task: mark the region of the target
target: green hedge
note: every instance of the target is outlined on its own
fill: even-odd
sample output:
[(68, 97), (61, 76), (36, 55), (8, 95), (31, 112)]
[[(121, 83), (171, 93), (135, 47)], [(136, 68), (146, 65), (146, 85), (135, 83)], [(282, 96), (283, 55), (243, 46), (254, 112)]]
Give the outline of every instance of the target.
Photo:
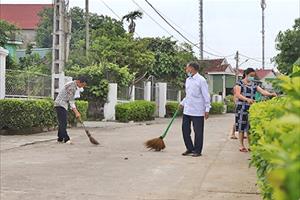
[(300, 196), (300, 192), (299, 188), (300, 184), (300, 116), (300, 77), (291, 78), (285, 77), (280, 79), (280, 84), (282, 89), (287, 95), (283, 98), (275, 98), (271, 100), (258, 103), (251, 106), (250, 111), (250, 118), (251, 132), (250, 134), (252, 154), (251, 164), (257, 168), (258, 183), (264, 200), (299, 200)]
[(222, 103), (217, 102), (213, 102), (212, 104), (211, 102), (211, 108), (209, 113), (212, 114), (222, 114), (224, 110), (224, 104)]
[(225, 112), (230, 113), (235, 113), (235, 104), (234, 100), (233, 95), (229, 95), (225, 97), (225, 103), (227, 106), (227, 111)]
[[(84, 122), (87, 118), (88, 106), (88, 102), (86, 101), (81, 100), (77, 100), (76, 102), (76, 106), (81, 115), (81, 118)], [(70, 108), (68, 111), (68, 121), (69, 125), (74, 126), (76, 126), (77, 122), (77, 120), (75, 116), (73, 111)]]
[[(166, 117), (173, 117), (174, 113), (175, 113), (179, 106), (179, 103), (177, 102), (167, 102), (166, 107), (165, 105), (166, 109)], [(182, 114), (182, 109), (180, 109), (180, 110), (177, 115), (177, 116), (181, 116)]]
[(235, 103), (233, 102), (228, 102), (227, 105), (227, 111), (225, 112), (230, 113), (235, 113)]
[(135, 121), (140, 121), (153, 120), (154, 118), (155, 107), (156, 107), (155, 103), (141, 100), (142, 101), (135, 101), (133, 102), (120, 104), (116, 105), (116, 119), (122, 122)]
[[(0, 101), (0, 129), (11, 130), (17, 130), (28, 129), (36, 127), (43, 128), (47, 128), (56, 126), (57, 122), (56, 117), (56, 113), (54, 109), (54, 104), (52, 100), (32, 100), (10, 99), (4, 99)], [(76, 101), (76, 104), (82, 114), (83, 119), (86, 119), (87, 102), (81, 101)], [(69, 113), (69, 122), (71, 123), (75, 121), (74, 114)]]

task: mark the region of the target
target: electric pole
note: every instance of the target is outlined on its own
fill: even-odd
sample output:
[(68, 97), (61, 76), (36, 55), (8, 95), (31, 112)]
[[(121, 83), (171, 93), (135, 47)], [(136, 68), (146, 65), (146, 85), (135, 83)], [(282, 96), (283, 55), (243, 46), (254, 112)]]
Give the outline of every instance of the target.
[(234, 59), (236, 60), (236, 75), (235, 73), (236, 77), (236, 83), (238, 81), (239, 69), (239, 52), (237, 51)]
[(199, 42), (200, 50), (199, 54), (200, 60), (203, 60), (203, 0), (199, 0)]
[(52, 39), (53, 37), (52, 50), (52, 79), (51, 94), (54, 99), (64, 84), (64, 68), (67, 57), (68, 52), (67, 43), (70, 38), (70, 31), (71, 24), (70, 20), (67, 15), (67, 11), (69, 3), (69, 0), (55, 0), (53, 5), (54, 9), (53, 22), (53, 32)]
[(86, 17), (86, 42), (85, 40), (86, 44), (86, 56), (88, 56), (89, 44), (89, 0), (85, 0)]
[(266, 4), (265, 0), (261, 0), (262, 16), (262, 69), (266, 68), (265, 67), (265, 30), (264, 26), (265, 18), (264, 11), (266, 7)]

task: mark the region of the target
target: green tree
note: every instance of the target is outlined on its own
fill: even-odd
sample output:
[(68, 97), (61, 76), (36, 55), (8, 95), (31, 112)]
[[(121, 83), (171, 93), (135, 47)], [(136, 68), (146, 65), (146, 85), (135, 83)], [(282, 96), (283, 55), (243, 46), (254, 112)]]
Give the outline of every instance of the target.
[(132, 34), (136, 31), (135, 30), (136, 24), (134, 20), (136, 20), (138, 18), (142, 18), (143, 14), (142, 12), (138, 11), (133, 11), (127, 14), (128, 15), (123, 16), (122, 20), (126, 19), (127, 22), (129, 22), (128, 28), (128, 32)]
[(276, 49), (281, 52), (279, 52), (274, 59), (275, 59), (275, 61), (278, 66), (279, 71), (284, 74), (291, 74), (292, 72), (292, 67), (294, 62), (299, 58), (300, 54), (300, 18), (299, 18), (295, 20), (295, 24), (293, 27), (293, 29), (289, 29), (284, 32), (279, 32), (276, 39)]
[(66, 71), (66, 74), (73, 77), (84, 76), (88, 78), (88, 85), (85, 89), (83, 93), (81, 98), (89, 101), (89, 117), (95, 119), (101, 118), (101, 108), (106, 101), (107, 96), (108, 92), (108, 82), (118, 83), (118, 87), (126, 86), (130, 83), (133, 78), (133, 74), (129, 73), (128, 67), (121, 67), (117, 65), (110, 63), (102, 63), (100, 64), (96, 64), (89, 66), (83, 68), (78, 66), (74, 66)]
[(40, 21), (38, 25), (36, 38), (37, 46), (40, 47), (44, 48), (48, 48), (52, 47), (52, 41), (53, 23), (53, 8), (45, 8), (38, 14), (40, 18)]
[(180, 88), (183, 87), (185, 76), (184, 67), (187, 63), (191, 61), (196, 60), (196, 58), (193, 54), (192, 46), (186, 43), (179, 44), (175, 41), (171, 40), (171, 38), (145, 38), (141, 40), (144, 40), (147, 44), (147, 49), (154, 53), (155, 59), (154, 67), (150, 70), (149, 74), (160, 80), (165, 81), (171, 83)]
[(8, 40), (13, 39), (15, 38), (13, 38), (17, 33), (18, 29), (15, 25), (11, 24), (8, 22), (4, 20), (0, 19), (0, 46), (4, 46), (7, 42)]

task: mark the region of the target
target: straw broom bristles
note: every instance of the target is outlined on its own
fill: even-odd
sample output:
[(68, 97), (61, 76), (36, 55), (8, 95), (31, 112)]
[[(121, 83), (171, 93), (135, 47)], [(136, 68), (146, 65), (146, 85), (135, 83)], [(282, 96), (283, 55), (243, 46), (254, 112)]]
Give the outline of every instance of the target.
[(165, 149), (166, 146), (165, 145), (162, 137), (157, 137), (159, 138), (156, 138), (146, 141), (145, 144), (146, 147), (150, 149), (149, 150), (161, 151), (161, 150)]

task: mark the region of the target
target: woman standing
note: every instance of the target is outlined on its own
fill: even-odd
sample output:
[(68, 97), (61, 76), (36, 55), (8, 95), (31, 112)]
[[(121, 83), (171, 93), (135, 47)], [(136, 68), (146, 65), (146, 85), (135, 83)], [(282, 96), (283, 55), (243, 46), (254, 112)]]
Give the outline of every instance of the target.
[[(256, 74), (255, 70), (253, 68), (249, 68), (244, 71), (244, 74), (243, 79), (238, 82), (235, 89), (236, 89), (236, 94), (235, 94), (238, 99), (236, 109), (236, 116), (235, 120), (236, 124), (236, 129), (239, 133), (240, 149), (238, 149), (242, 152), (247, 152), (250, 150), (245, 147), (244, 142), (244, 134), (248, 132), (250, 127), (248, 118), (249, 116), (249, 109), (251, 105), (255, 102), (255, 96), (256, 92), (260, 92), (263, 96), (277, 96), (276, 93), (271, 93), (263, 89), (255, 84), (254, 81)], [(248, 138), (248, 142), (250, 145), (249, 137), (246, 138)]]
[[(236, 125), (234, 122), (232, 129), (230, 139), (238, 139), (235, 134), (236, 132)], [(236, 106), (238, 98), (236, 96), (236, 87), (238, 86), (234, 86), (232, 92), (233, 90), (233, 99), (235, 107), (236, 110)]]

